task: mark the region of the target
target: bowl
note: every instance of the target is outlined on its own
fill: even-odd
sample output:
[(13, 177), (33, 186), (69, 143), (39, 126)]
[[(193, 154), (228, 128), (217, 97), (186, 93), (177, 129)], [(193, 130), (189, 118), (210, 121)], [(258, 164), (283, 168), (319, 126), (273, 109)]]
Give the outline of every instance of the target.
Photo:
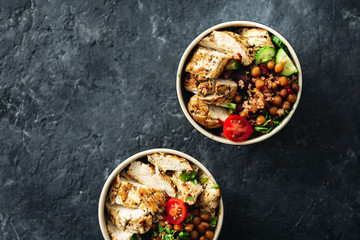
[[(233, 145), (245, 145), (257, 143), (265, 140), (271, 137), (283, 129), (290, 120), (299, 104), (301, 96), (302, 86), (302, 73), (300, 63), (298, 58), (294, 50), (286, 39), (276, 31), (269, 27), (259, 23), (248, 21), (232, 21), (219, 24), (209, 28), (196, 37), (188, 46), (183, 54), (178, 67), (177, 74), (176, 83), (177, 97), (183, 113), (192, 126), (198, 130), (199, 132), (213, 140), (221, 143)], [(255, 138), (251, 139), (241, 142), (235, 142), (227, 139), (227, 138), (217, 135), (206, 129), (192, 118), (187, 108), (187, 104), (189, 97), (189, 93), (184, 89), (182, 77), (185, 69), (187, 60), (192, 51), (203, 38), (215, 30), (222, 30), (236, 27), (254, 27), (261, 28), (266, 30), (270, 33), (278, 37), (287, 47), (290, 53), (292, 59), (294, 63), (298, 70), (298, 80), (299, 88), (296, 101), (293, 106), (293, 109), (289, 113), (283, 120), (281, 124), (268, 133)]]
[[(102, 189), (99, 200), (98, 211), (98, 218), (101, 232), (105, 240), (111, 240), (111, 239), (106, 226), (106, 222), (105, 203), (109, 188), (116, 176), (118, 174), (131, 163), (136, 160), (140, 159), (147, 156), (147, 155), (159, 152), (171, 154), (179, 156), (184, 158), (190, 162), (198, 167), (202, 171), (209, 176), (212, 181), (217, 184), (215, 180), (211, 174), (204, 165), (202, 165), (199, 161), (192, 157), (182, 152), (170, 149), (162, 148), (152, 149), (143, 151), (132, 156), (125, 160), (119, 165), (114, 169), (107, 179)], [(224, 216), (224, 209), (222, 197), (221, 196), (218, 212), (218, 223), (214, 232), (214, 240), (218, 239), (222, 227)]]

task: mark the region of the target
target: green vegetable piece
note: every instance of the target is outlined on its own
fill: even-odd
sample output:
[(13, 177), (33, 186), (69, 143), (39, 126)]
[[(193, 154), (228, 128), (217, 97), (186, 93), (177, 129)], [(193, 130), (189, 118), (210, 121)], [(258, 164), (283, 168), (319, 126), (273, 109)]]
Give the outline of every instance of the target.
[(196, 186), (198, 182), (195, 178), (195, 180), (193, 180), (193, 182)]
[(195, 171), (193, 171), (190, 173), (189, 180), (191, 180), (195, 179)]
[(188, 180), (189, 176), (184, 170), (180, 175), (179, 177), (181, 181), (186, 182)]
[(165, 227), (164, 229), (160, 224), (158, 228), (159, 228), (159, 233), (161, 233), (165, 231)]
[(153, 231), (152, 235), (153, 237), (157, 237), (158, 235), (159, 234), (155, 231)]
[(279, 49), (276, 55), (275, 62), (277, 63), (282, 62), (284, 66), (284, 71), (280, 74), (284, 76), (289, 76), (293, 74), (298, 73), (298, 71), (296, 67), (289, 56), (286, 53), (283, 49)]
[(284, 49), (288, 54), (289, 52), (287, 46), (277, 37), (274, 35), (272, 35), (271, 38), (274, 44), (280, 48)]
[(210, 226), (215, 227), (217, 225), (218, 217), (219, 216), (216, 216), (211, 220), (210, 225)]
[(203, 184), (210, 178), (206, 177), (202, 179), (201, 180), (201, 184)]
[(186, 198), (186, 199), (190, 201), (193, 201), (193, 197), (191, 196)]
[(236, 70), (240, 67), (240, 63), (239, 61), (231, 60), (230, 60), (228, 64), (226, 66), (226, 70)]
[(261, 48), (257, 53), (255, 57), (255, 63), (256, 65), (260, 64), (263, 59), (267, 59), (274, 58), (276, 54), (276, 50), (272, 47), (263, 47), (265, 48)]
[(219, 189), (219, 186), (217, 184), (211, 187), (213, 189)]

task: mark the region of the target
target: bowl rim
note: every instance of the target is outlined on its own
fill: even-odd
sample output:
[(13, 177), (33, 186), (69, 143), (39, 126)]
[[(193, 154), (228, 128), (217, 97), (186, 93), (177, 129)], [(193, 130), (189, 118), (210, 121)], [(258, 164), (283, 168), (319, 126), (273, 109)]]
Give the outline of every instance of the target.
[[(111, 240), (106, 226), (105, 209), (105, 203), (108, 190), (114, 178), (118, 174), (126, 167), (132, 162), (139, 159), (144, 157), (149, 154), (160, 152), (172, 154), (177, 155), (184, 158), (197, 166), (214, 181), (215, 184), (217, 184), (213, 176), (207, 168), (199, 161), (187, 154), (176, 150), (165, 148), (156, 148), (154, 149), (150, 149), (142, 151), (133, 155), (129, 157), (118, 165), (112, 172), (107, 179), (103, 187), (99, 198), (98, 211), (98, 217), (100, 229), (103, 236), (105, 240)], [(222, 197), (221, 195), (218, 213), (218, 223), (215, 230), (214, 235), (214, 240), (218, 239), (222, 228), (224, 217), (224, 206)]]
[[(290, 120), (294, 114), (298, 106), (301, 97), (303, 80), (302, 77), (302, 72), (300, 62), (294, 50), (288, 41), (279, 33), (273, 29), (263, 24), (251, 21), (228, 21), (213, 26), (207, 29), (198, 35), (188, 46), (184, 52), (180, 60), (177, 72), (176, 82), (176, 86), (177, 96), (181, 109), (185, 116), (192, 126), (196, 128), (199, 132), (211, 139), (221, 143), (232, 145), (247, 145), (257, 143), (265, 140), (271, 137), (283, 129)], [(298, 70), (298, 78), (299, 90), (297, 94), (297, 98), (292, 110), (284, 119), (281, 124), (274, 129), (269, 133), (253, 139), (248, 140), (241, 142), (234, 142), (227, 139), (223, 137), (218, 136), (208, 131), (199, 124), (192, 118), (187, 109), (184, 99), (183, 95), (182, 80), (182, 72), (187, 59), (187, 58), (193, 49), (200, 41), (202, 39), (213, 31), (226, 28), (231, 28), (233, 27), (255, 27), (262, 28), (266, 30), (272, 34), (278, 37), (287, 47), (290, 53), (294, 63)]]

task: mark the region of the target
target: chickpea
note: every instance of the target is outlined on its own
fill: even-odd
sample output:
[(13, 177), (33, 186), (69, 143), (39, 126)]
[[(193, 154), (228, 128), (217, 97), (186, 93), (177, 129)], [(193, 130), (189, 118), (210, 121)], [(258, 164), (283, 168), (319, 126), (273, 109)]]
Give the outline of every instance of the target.
[(259, 79), (257, 79), (255, 83), (256, 88), (261, 89), (265, 87), (265, 82), (263, 80)]
[(199, 232), (204, 233), (206, 230), (207, 229), (210, 227), (209, 223), (205, 222), (201, 222), (197, 227), (197, 228)]
[(272, 82), (271, 87), (271, 88), (275, 90), (276, 88), (277, 90), (278, 84), (276, 82)]
[(174, 230), (177, 232), (179, 232), (183, 230), (183, 228), (184, 228), (182, 223), (178, 224), (175, 224), (174, 226)]
[(280, 85), (284, 87), (285, 86), (289, 85), (289, 78), (283, 76), (278, 79)]
[(299, 88), (299, 85), (297, 83), (293, 83), (291, 86), (292, 90), (296, 92), (298, 92)]
[(205, 236), (208, 240), (212, 240), (214, 237), (214, 233), (210, 230), (206, 230), (205, 235)]
[(275, 62), (274, 61), (270, 61), (267, 63), (267, 67), (269, 70), (273, 70), (275, 65)]
[(277, 111), (280, 109), (276, 106), (271, 106), (269, 109), (269, 113), (272, 115), (277, 115)]
[(282, 105), (282, 109), (287, 110), (291, 109), (290, 108), (290, 102), (288, 101), (284, 101)]
[(293, 94), (289, 94), (287, 98), (287, 99), (290, 103), (294, 103), (295, 102), (297, 97), (296, 96), (296, 95), (292, 93)]
[(253, 69), (252, 67), (251, 74), (253, 77), (257, 77), (261, 75), (261, 72), (260, 67), (255, 66)]
[(285, 89), (281, 89), (280, 92), (280, 96), (282, 97), (286, 97), (288, 93), (288, 91), (284, 88)]
[(193, 231), (194, 227), (194, 224), (188, 223), (185, 227), (184, 229), (189, 232)]
[(208, 221), (210, 219), (210, 215), (208, 213), (202, 212), (204, 213), (200, 213), (200, 216), (201, 220), (206, 221)]
[(273, 97), (272, 101), (273, 105), (280, 106), (282, 102), (282, 100), (281, 96), (276, 95), (278, 96)]
[(201, 240), (209, 240), (204, 236), (202, 236), (198, 239)]
[(199, 209), (194, 209), (193, 208), (192, 213), (194, 216), (199, 216), (200, 214), (200, 213)]
[(173, 229), (173, 225), (171, 224), (167, 224), (165, 227), (169, 228), (170, 231), (174, 230)]
[(236, 95), (234, 99), (235, 103), (240, 103), (242, 99), (242, 97), (239, 93), (238, 95)]
[(277, 73), (282, 73), (284, 69), (284, 66), (282, 62), (280, 62), (276, 64), (274, 68), (274, 71)]
[(196, 240), (199, 238), (199, 232), (195, 230), (191, 232), (190, 235), (191, 239)]
[(259, 115), (256, 119), (256, 125), (262, 125), (266, 122), (266, 118), (262, 115)]

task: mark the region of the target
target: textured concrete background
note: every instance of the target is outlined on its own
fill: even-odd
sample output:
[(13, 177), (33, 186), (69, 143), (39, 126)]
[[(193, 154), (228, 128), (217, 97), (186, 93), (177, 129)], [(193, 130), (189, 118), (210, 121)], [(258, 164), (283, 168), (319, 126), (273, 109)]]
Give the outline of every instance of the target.
[[(222, 190), (225, 206), (225, 221), (220, 239), (308, 239), (360, 240), (360, 93), (359, 65), (360, 9), (358, 0), (246, 1), (99, 1), (0, 0), (0, 219), (0, 239), (101, 239), (97, 216), (98, 197), (106, 178), (116, 166), (128, 157), (142, 150), (158, 147), (172, 148), (183, 151), (200, 160), (214, 175)], [(303, 68), (304, 88), (300, 105), (291, 122), (279, 133), (265, 142), (250, 146), (228, 146), (214, 142), (197, 132), (187, 121), (181, 111), (175, 93), (176, 69), (182, 53), (190, 42), (201, 32), (211, 26), (229, 20), (250, 20), (259, 22), (274, 28), (286, 38), (297, 52)]]

